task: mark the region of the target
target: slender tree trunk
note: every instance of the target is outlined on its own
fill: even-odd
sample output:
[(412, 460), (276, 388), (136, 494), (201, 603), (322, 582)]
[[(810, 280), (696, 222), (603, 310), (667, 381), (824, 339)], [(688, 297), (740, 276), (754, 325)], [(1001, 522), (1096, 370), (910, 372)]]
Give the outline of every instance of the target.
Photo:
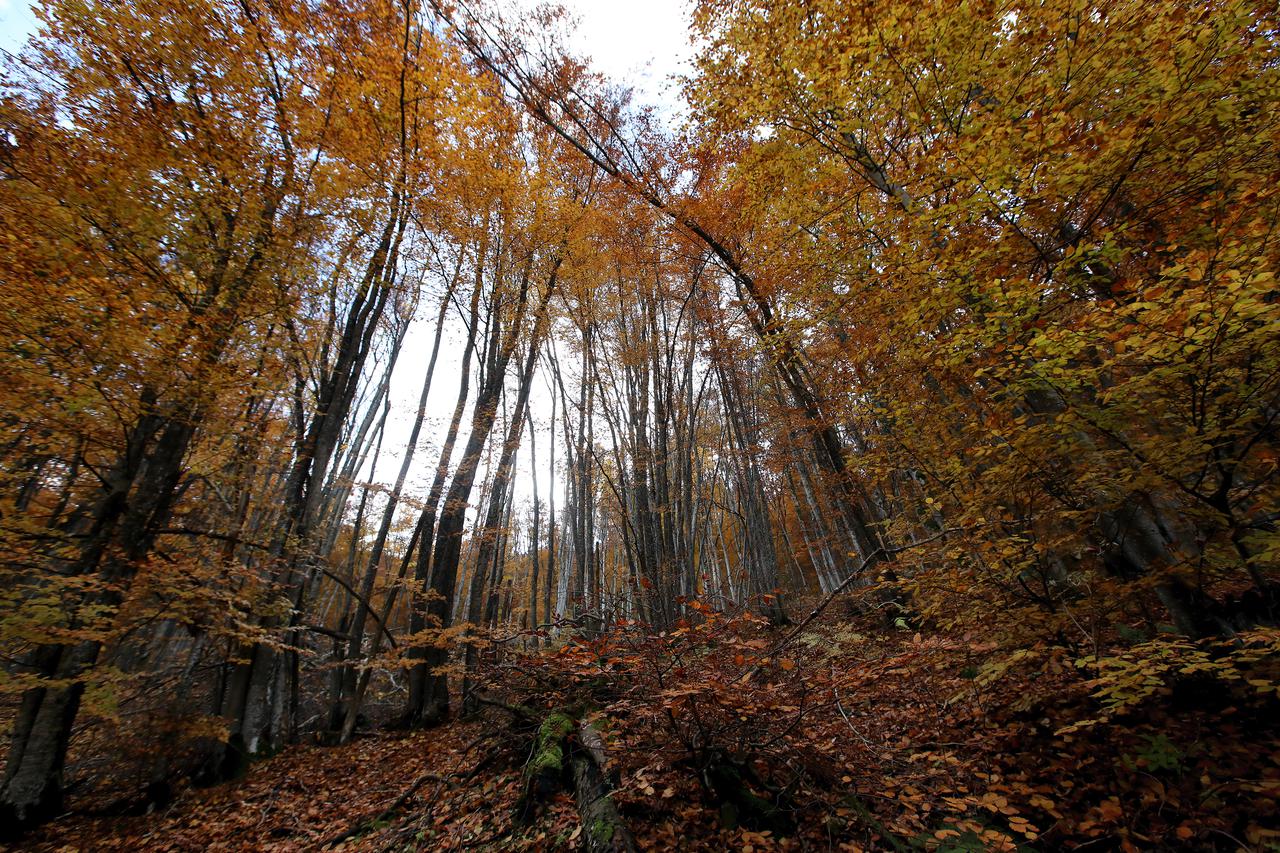
[[(350, 639), (345, 657), (347, 665), (340, 668), (340, 692), (334, 699), (334, 718), (344, 717), (339, 742), (346, 743), (353, 733), (369, 672), (358, 674), (354, 664), (360, 657), (370, 601), (386, 542), (398, 507), (401, 494), (415, 455), (425, 415), (442, 338), (447, 310), (461, 273), (464, 259), (460, 253), (457, 265), (440, 302), (431, 354), (420, 393), (418, 405), (397, 476), (389, 494), (372, 547), (360, 589), (363, 599), (357, 606), (350, 632)], [(394, 590), (389, 596), (383, 619), (389, 615), (394, 599)], [(336, 710), (345, 704), (345, 711)]]
[[(436, 538), (426, 614), (428, 623), (443, 629), (451, 627), (466, 511), (482, 454), (497, 414), (497, 408), (508, 364), (518, 339), (528, 292), (527, 272), (506, 340), (501, 340), (498, 319), (494, 316), (489, 348), (490, 360), (484, 385), (477, 396), (467, 445), (444, 502)], [(448, 676), (442, 669), (448, 660), (448, 650), (437, 644), (421, 650), (422, 662), (414, 667), (420, 685), (416, 693), (411, 689), (408, 719), (414, 725), (436, 724), (446, 717), (449, 707)], [(530, 346), (535, 350), (540, 345), (547, 319), (547, 305), (556, 288), (562, 258), (557, 254), (534, 317), (534, 330), (530, 337)]]

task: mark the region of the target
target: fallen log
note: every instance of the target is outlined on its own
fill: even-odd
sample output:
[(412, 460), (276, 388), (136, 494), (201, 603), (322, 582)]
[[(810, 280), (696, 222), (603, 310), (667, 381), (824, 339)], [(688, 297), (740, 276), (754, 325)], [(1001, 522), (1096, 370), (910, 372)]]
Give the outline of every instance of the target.
[(613, 800), (604, 741), (594, 723), (581, 719), (577, 713), (561, 709), (548, 714), (539, 726), (525, 775), (525, 790), (516, 806), (514, 820), (517, 825), (527, 825), (535, 819), (543, 804), (558, 790), (570, 784), (575, 795), (582, 827), (582, 848), (589, 853), (636, 853), (636, 842), (623, 821)]
[(616, 786), (619, 780), (616, 768), (610, 768), (602, 735), (595, 724), (583, 722), (579, 729), (579, 743), (583, 749), (587, 751), (606, 778), (611, 786)]
[(636, 841), (622, 820), (611, 794), (612, 787), (606, 776), (606, 762), (602, 738), (592, 722), (579, 721), (579, 741), (584, 747), (573, 756), (574, 786), (579, 813), (583, 828), (583, 848), (589, 853), (636, 853)]
[(537, 815), (542, 804), (562, 785), (568, 766), (566, 759), (569, 749), (568, 738), (574, 729), (577, 719), (565, 710), (557, 710), (549, 714), (540, 725), (535, 740), (533, 753), (526, 769), (525, 791), (516, 805), (515, 822), (519, 825), (528, 825)]

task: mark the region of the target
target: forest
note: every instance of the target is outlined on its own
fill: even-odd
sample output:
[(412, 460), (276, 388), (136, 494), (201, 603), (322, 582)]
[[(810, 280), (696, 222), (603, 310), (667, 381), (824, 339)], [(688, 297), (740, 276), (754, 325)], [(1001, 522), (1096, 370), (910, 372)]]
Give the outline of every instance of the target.
[(0, 849), (52, 851), (1055, 851), (1280, 851), (1280, 9), (1270, 0), (688, 0), (692, 60), (660, 104), (578, 54), (566, 9), (452, 0), (44, 0), (36, 34), (0, 68)]

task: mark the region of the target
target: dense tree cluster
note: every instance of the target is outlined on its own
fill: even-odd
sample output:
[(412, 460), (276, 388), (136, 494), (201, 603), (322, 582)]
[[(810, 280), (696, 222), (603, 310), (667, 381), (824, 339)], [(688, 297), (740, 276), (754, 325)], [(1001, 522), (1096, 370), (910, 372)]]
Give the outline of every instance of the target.
[[(0, 795), (5, 828), (38, 824), (63, 810), (69, 749), (88, 754), (123, 736), (146, 747), (130, 757), (159, 792), (176, 775), (217, 783), (305, 735), (346, 743), (368, 716), (408, 726), (434, 725), (481, 700), (476, 671), (514, 637), (525, 650), (633, 630), (679, 631), (732, 611), (782, 627), (849, 590), (868, 587), (889, 628), (980, 630), (1013, 660), (1049, 646), (1102, 656), (1118, 625), (1145, 641), (1109, 671), (1122, 687), (1149, 663), (1277, 623), (1280, 501), (1280, 18), (1271, 3), (699, 0), (692, 15), (701, 48), (683, 89), (690, 116), (678, 133), (559, 48), (553, 12), (515, 26), (476, 6), (384, 0), (53, 1), (31, 46), (7, 65), (0, 104), (0, 685), (10, 739)], [(398, 428), (392, 381), (416, 386), (408, 433)]]

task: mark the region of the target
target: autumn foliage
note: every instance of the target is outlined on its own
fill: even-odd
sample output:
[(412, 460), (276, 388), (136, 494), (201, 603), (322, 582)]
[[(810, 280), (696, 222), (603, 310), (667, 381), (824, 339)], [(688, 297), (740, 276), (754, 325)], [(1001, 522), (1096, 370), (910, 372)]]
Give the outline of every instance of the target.
[(10, 740), (0, 790), (0, 833), (44, 849), (644, 849), (1271, 849), (1279, 844), (1280, 571), (1280, 17), (1269, 3), (698, 0), (689, 11), (697, 46), (680, 127), (571, 55), (560, 10), (510, 17), (482, 3), (210, 0), (182, 3), (47, 2), (38, 35), (5, 65), (0, 111), (0, 720)]

